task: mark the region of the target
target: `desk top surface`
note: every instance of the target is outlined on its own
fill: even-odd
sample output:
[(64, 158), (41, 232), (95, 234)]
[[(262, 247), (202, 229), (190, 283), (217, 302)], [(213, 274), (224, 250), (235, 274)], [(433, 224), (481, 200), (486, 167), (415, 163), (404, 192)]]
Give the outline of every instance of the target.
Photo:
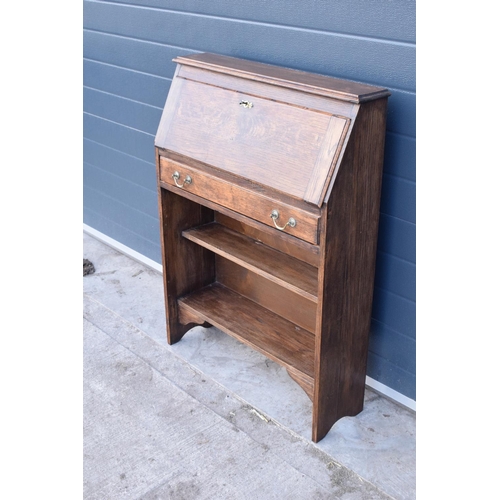
[(358, 103), (389, 96), (390, 92), (384, 88), (347, 80), (262, 63), (258, 62), (210, 53), (202, 53), (188, 56), (179, 56), (173, 60), (177, 63), (201, 68), (245, 78), (304, 91), (316, 94), (323, 95), (350, 102)]

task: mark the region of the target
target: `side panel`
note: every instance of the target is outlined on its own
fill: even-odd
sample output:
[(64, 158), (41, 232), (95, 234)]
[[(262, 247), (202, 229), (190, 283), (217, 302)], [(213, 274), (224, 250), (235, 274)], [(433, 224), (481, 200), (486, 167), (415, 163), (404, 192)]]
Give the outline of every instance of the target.
[(362, 410), (363, 406), (375, 269), (386, 116), (387, 98), (362, 105), (357, 118), (326, 209), (326, 217), (322, 217), (321, 251), (324, 258), (319, 270), (319, 307), (317, 321), (315, 388), (313, 404), (313, 440), (317, 442), (324, 437), (334, 423), (343, 416), (354, 416)]

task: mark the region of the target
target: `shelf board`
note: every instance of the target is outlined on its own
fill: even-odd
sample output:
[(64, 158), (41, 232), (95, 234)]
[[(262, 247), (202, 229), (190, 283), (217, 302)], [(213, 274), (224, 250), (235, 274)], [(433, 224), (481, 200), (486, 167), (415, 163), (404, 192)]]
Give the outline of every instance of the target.
[(183, 236), (223, 257), (300, 295), (313, 302), (318, 303), (318, 269), (304, 262), (265, 245), (258, 241), (217, 223), (212, 223), (183, 231)]
[(255, 349), (287, 369), (292, 377), (303, 386), (306, 392), (312, 391), (314, 374), (314, 360), (315, 336), (309, 332), (218, 283), (214, 283), (178, 300), (180, 319), (188, 322), (196, 319), (199, 323), (207, 322)]

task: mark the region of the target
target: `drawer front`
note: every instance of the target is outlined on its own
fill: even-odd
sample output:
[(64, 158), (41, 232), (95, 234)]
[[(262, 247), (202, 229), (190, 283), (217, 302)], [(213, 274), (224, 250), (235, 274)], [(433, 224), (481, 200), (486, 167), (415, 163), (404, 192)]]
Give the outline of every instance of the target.
[[(236, 212), (258, 221), (275, 229), (299, 238), (313, 244), (318, 244), (318, 217), (301, 209), (248, 190), (237, 185), (209, 174), (198, 169), (172, 160), (164, 157), (160, 157), (160, 181), (174, 187), (180, 194), (184, 191), (194, 194)], [(274, 218), (270, 216), (273, 212), (279, 216)]]

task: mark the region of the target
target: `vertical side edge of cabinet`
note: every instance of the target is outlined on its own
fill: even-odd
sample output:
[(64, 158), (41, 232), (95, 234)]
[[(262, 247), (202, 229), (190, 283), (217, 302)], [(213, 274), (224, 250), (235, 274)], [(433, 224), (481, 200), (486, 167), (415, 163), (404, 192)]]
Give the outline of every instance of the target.
[(161, 188), (160, 183), (159, 151), (156, 147), (157, 178), (161, 249), (163, 269), (163, 279), (167, 329), (167, 340), (170, 345), (179, 341), (187, 331), (197, 323), (184, 324), (179, 321), (179, 313), (177, 299), (213, 282), (215, 278), (215, 255), (206, 249), (183, 238), (181, 231), (213, 221), (214, 217), (214, 211), (165, 189)]
[(316, 328), (317, 335), (315, 357), (315, 387), (313, 403), (313, 417), (312, 440), (316, 443), (327, 434), (335, 422), (345, 416), (354, 416), (363, 409), (368, 345), (373, 295), (385, 135), (387, 98), (381, 98), (361, 105), (343, 158), (328, 201), (323, 208), (325, 213), (321, 220), (320, 242), (321, 252), (319, 275), (319, 298)]
[(171, 124), (180, 104), (180, 96), (184, 83), (184, 79), (177, 77), (180, 69), (179, 64), (175, 71), (162, 113), (155, 138), (155, 146), (165, 148), (166, 146), (168, 134)]

